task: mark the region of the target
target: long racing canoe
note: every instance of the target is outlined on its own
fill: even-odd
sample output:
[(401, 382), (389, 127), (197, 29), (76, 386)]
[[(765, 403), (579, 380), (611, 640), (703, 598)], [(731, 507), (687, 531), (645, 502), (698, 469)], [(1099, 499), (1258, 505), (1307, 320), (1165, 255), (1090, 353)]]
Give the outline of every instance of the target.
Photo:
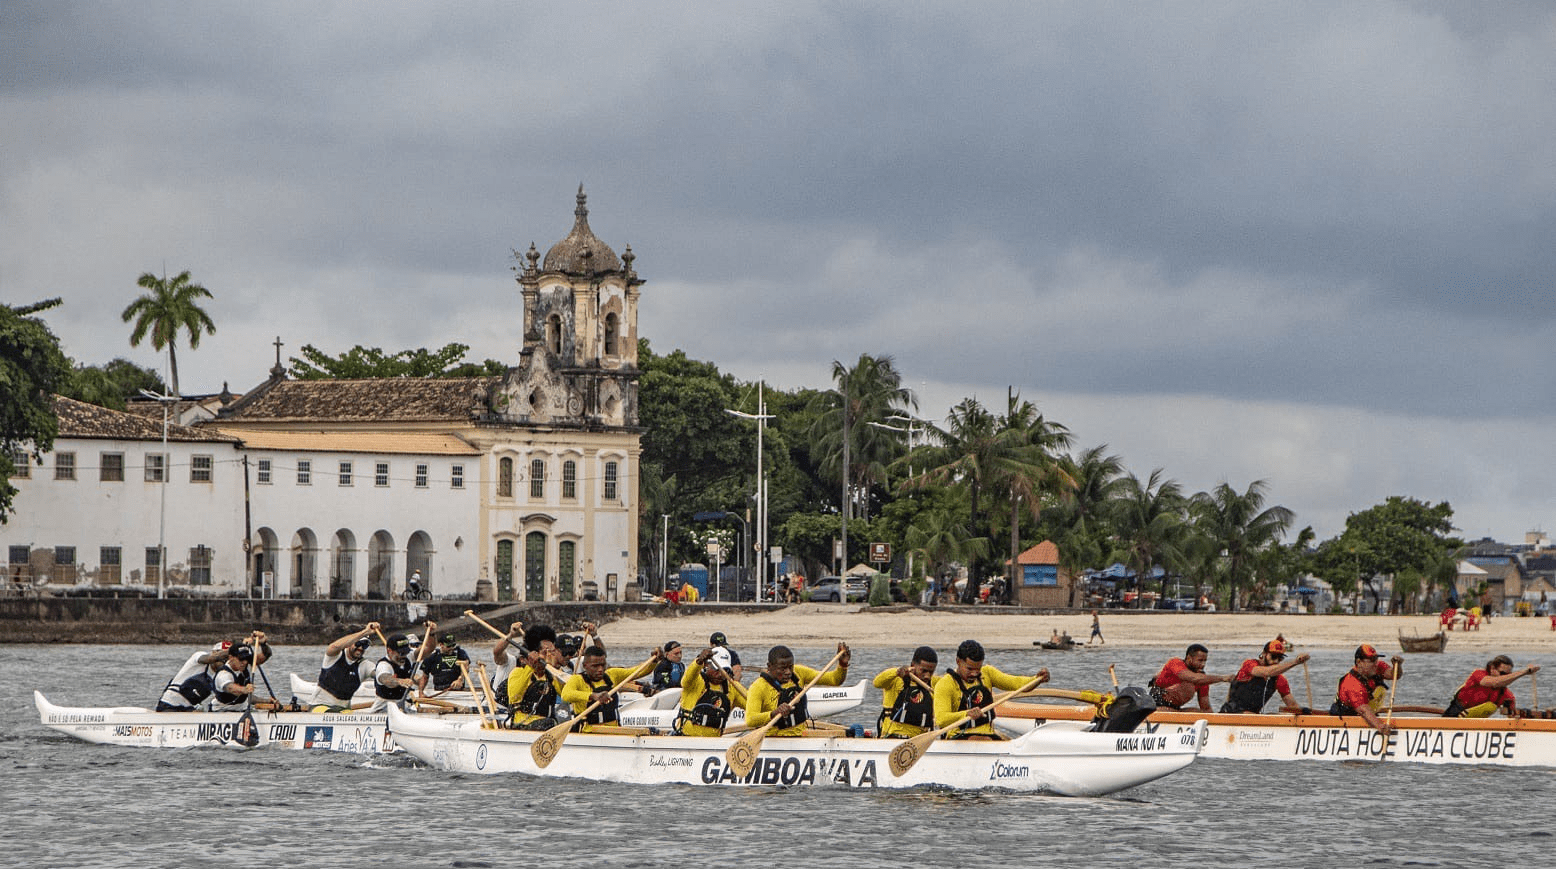
[(416, 715), (390, 709), (389, 728), (397, 744), (410, 755), (440, 770), (481, 774), (517, 774), (645, 784), (678, 784), (700, 786), (832, 786), (864, 789), (938, 787), (1046, 792), (1077, 796), (1104, 795), (1147, 783), (1189, 766), (1199, 754), (1207, 731), (1202, 723), (1171, 734), (1099, 733), (1068, 723), (1037, 727), (1015, 738), (1002, 741), (937, 741), (900, 777), (893, 774), (888, 760), (900, 740), (838, 737), (770, 738), (763, 741), (751, 772), (740, 777), (726, 765), (726, 753), (737, 737), (640, 736), (579, 733), (569, 734), (548, 766), (535, 764), (530, 748), (540, 732), (490, 729), (464, 717)]
[[(1172, 734), (1208, 725), (1208, 739), (1203, 756), (1212, 758), (1262, 760), (1369, 761), (1532, 767), (1556, 767), (1556, 719), (1499, 717), (1476, 719), (1432, 717), (1400, 713), (1391, 720), (1396, 731), (1386, 738), (1358, 717), (1287, 713), (1230, 714), (1157, 709), (1135, 731), (1141, 734)], [(1008, 733), (1021, 733), (1045, 722), (1088, 721), (1094, 716), (1092, 706), (1014, 702), (1000, 709), (995, 724)]]

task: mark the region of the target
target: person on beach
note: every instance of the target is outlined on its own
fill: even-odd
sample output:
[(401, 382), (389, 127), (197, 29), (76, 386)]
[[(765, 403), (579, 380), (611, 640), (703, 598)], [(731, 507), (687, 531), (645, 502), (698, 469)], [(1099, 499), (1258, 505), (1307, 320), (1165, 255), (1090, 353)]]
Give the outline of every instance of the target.
[(680, 642), (673, 640), (666, 642), (662, 648), (662, 658), (655, 667), (648, 679), (643, 692), (645, 696), (652, 696), (660, 692), (680, 685), (687, 669), (683, 662), (684, 650)]
[(956, 652), (955, 666), (948, 669), (934, 685), (934, 723), (936, 728), (948, 726), (963, 713), (967, 713), (967, 726), (957, 729), (946, 738), (953, 739), (1000, 739), (993, 726), (995, 710), (981, 710), (995, 700), (995, 690), (1008, 691), (1021, 688), (1036, 677), (1045, 683), (1049, 677), (1047, 669), (1041, 669), (1031, 677), (1022, 677), (1004, 673), (993, 666), (984, 664), (985, 652), (980, 643), (971, 639), (961, 642)]
[(934, 689), (938, 656), (933, 648), (921, 645), (913, 653), (910, 664), (884, 670), (873, 679), (873, 685), (883, 691), (883, 707), (878, 719), (878, 733), (883, 738), (907, 739), (932, 729), (934, 721)]
[(795, 665), (792, 650), (780, 644), (770, 649), (766, 669), (760, 673), (747, 693), (746, 726), (752, 729), (760, 728), (776, 718), (777, 722), (767, 734), (774, 737), (803, 737), (808, 716), (807, 698), (801, 690), (815, 678), (815, 685), (836, 686), (844, 684), (852, 654), (845, 643), (838, 644), (840, 655), (836, 669), (821, 674), (809, 667)]
[(1499, 654), (1488, 662), (1484, 668), (1475, 670), (1458, 690), (1444, 712), (1444, 717), (1484, 718), (1494, 714), (1500, 709), (1507, 717), (1518, 717), (1514, 693), (1507, 687), (1526, 674), (1531, 676), (1540, 670), (1539, 665), (1528, 665), (1515, 673), (1512, 659), (1506, 655)]
[(1380, 655), (1371, 644), (1363, 644), (1356, 649), (1353, 668), (1340, 679), (1336, 698), (1328, 713), (1335, 716), (1359, 716), (1377, 731), (1385, 735), (1394, 730), (1392, 726), (1376, 714), (1383, 704), (1387, 693), (1384, 682), (1399, 678), (1403, 657), (1396, 655), (1392, 657), (1392, 665), (1380, 661)]
[(1294, 667), (1305, 663), (1311, 658), (1306, 652), (1286, 661), (1288, 645), (1280, 638), (1265, 644), (1258, 658), (1245, 660), (1232, 681), (1227, 700), (1219, 710), (1223, 713), (1261, 713), (1269, 699), (1278, 694), (1283, 702), (1282, 711), (1294, 711), (1309, 715), (1312, 710), (1300, 706), (1292, 696), (1288, 682), (1283, 674)]
[(1093, 640), (1098, 640), (1101, 644), (1105, 644), (1100, 625), (1100, 618), (1097, 610), (1093, 610), (1091, 614), (1092, 618), (1091, 631), (1090, 636), (1086, 644), (1089, 646)]
[(662, 658), (662, 650), (655, 647), (649, 660), (635, 668), (608, 667), (605, 650), (596, 644), (583, 652), (581, 671), (568, 679), (561, 691), (561, 700), (571, 705), (575, 716), (583, 715), (586, 709), (595, 706), (586, 716), (583, 731), (588, 732), (604, 727), (618, 726), (618, 695), (612, 692), (616, 686), (636, 680), (648, 674)]
[(556, 633), (549, 625), (535, 625), (525, 631), (523, 651), (516, 659), (520, 664), (510, 674), (506, 683), (506, 704), (510, 710), (508, 726), (513, 729), (546, 730), (557, 722), (556, 709), (565, 681), (552, 672), (561, 673), (559, 665), (565, 660), (556, 644)]
[(410, 689), (414, 688), (415, 682), (412, 676), (415, 665), (410, 655), (414, 646), (409, 635), (401, 633), (388, 638), (384, 656), (375, 663), (372, 675), (376, 699), (370, 711), (379, 712), (392, 703), (399, 703), (405, 699)]
[(715, 631), (709, 638), (710, 646), (723, 649), (728, 652), (731, 662), (731, 673), (736, 682), (741, 681), (743, 676), (743, 668), (740, 657), (737, 651), (729, 647), (726, 635), (721, 631)]
[(362, 629), (340, 637), (327, 646), (317, 681), (317, 687), (309, 704), (343, 709), (351, 706), (353, 695), (364, 681), (371, 681), (374, 665), (365, 659), (366, 652), (371, 645), (371, 635), (380, 630), (378, 622), (370, 622)]
[(1208, 647), (1195, 643), (1188, 646), (1183, 657), (1170, 659), (1156, 676), (1148, 682), (1150, 696), (1160, 706), (1181, 709), (1192, 699), (1197, 697), (1199, 710), (1212, 711), (1209, 699), (1209, 687), (1214, 684), (1233, 681), (1233, 674), (1216, 675), (1203, 672), (1208, 660)]
[(680, 682), (682, 690), (679, 712), (674, 729), (677, 734), (691, 736), (721, 736), (734, 709), (744, 707), (745, 693), (732, 678), (729, 650), (710, 647), (699, 653), (692, 666), (687, 668)]

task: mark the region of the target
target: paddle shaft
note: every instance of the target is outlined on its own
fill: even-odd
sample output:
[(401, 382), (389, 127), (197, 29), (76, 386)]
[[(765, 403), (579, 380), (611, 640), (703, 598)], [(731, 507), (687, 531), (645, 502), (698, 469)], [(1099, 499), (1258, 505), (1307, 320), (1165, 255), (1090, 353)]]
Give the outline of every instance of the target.
[[(488, 727), (486, 710), (481, 698), (481, 693), (472, 689), (472, 693), (482, 728), (485, 729)], [(468, 662), (464, 661), (459, 661), (459, 667), (467, 687), (470, 687), (471, 683)]]
[[(477, 623), (485, 627), (499, 638), (505, 638), (509, 636), (470, 611), (466, 609), (465, 614)], [(555, 678), (564, 681), (568, 678), (568, 674), (547, 663), (546, 670)]]
[[(987, 705), (963, 712), (958, 718), (946, 725), (929, 732), (939, 735), (956, 728), (963, 726), (970, 720), (973, 711), (979, 711), (985, 713), (985, 717), (988, 712), (1018, 696), (1023, 696), (1034, 690), (1048, 678), (1044, 675), (1040, 674), (1021, 687), (997, 696)], [(929, 734), (923, 734), (914, 739), (920, 739)]]
[(1309, 709), (1313, 708), (1313, 698), (1310, 674), (1307, 660), (1302, 663), (1304, 674), (1304, 679)]

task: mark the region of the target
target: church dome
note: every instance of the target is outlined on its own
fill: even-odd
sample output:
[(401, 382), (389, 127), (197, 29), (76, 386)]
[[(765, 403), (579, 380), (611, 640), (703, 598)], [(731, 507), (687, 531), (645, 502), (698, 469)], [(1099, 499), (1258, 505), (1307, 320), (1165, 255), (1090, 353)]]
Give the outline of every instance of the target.
[(543, 270), (573, 274), (588, 275), (621, 270), (621, 263), (616, 254), (609, 246), (595, 236), (589, 226), (587, 219), (586, 195), (580, 183), (575, 211), (575, 224), (568, 235), (549, 249), (544, 257)]

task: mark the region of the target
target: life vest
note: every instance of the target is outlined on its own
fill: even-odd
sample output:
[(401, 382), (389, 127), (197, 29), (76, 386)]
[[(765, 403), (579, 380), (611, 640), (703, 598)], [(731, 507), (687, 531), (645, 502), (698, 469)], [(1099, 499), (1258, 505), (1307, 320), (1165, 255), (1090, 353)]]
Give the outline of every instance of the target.
[(515, 711), (529, 715), (550, 716), (558, 694), (553, 681), (547, 673), (538, 673), (533, 675), (518, 703)]
[(191, 707), (198, 707), (201, 702), (210, 697), (214, 690), (214, 677), (208, 668), (202, 668), (199, 672), (177, 684), (170, 682), (168, 686), (168, 690), (176, 691), (178, 695), (185, 699)]
[(733, 709), (733, 704), (728, 683), (720, 691), (709, 684), (691, 709), (682, 709), (676, 725), (677, 733), (684, 722), (722, 732)]
[(1276, 693), (1278, 676), (1265, 677), (1251, 677), (1245, 681), (1232, 681), (1227, 700), (1219, 710), (1223, 713), (1260, 713), (1271, 697)]
[[(961, 698), (955, 711), (968, 711), (975, 708), (989, 706), (994, 699), (992, 690), (979, 679), (969, 684), (963, 681), (954, 668), (948, 668), (946, 672), (953, 680), (961, 692)], [(992, 720), (995, 716), (995, 709), (987, 709), (986, 714), (986, 720)]]
[(1365, 691), (1371, 699), (1368, 706), (1373, 706), (1379, 699), (1379, 692), (1383, 690), (1384, 679), (1379, 676), (1363, 677), (1353, 669), (1340, 678), (1337, 688), (1337, 696), (1330, 709), (1330, 714), (1335, 716), (1358, 715), (1357, 710), (1341, 701), (1339, 691), (1347, 679), (1354, 678)]
[(1476, 670), (1456, 692), (1444, 714), (1447, 717), (1485, 718), (1493, 714), (1500, 708), (1511, 703), (1513, 699), (1512, 693), (1506, 686), (1495, 689), (1486, 688), (1478, 684), (1478, 676), (1483, 678), (1489, 675), (1485, 670)]
[(344, 650), (330, 666), (321, 668), (317, 682), (319, 687), (334, 697), (349, 704), (351, 698), (359, 688), (363, 680), (361, 671), (366, 659), (360, 659), (354, 663), (348, 660), (348, 653)]
[(684, 663), (665, 661), (661, 661), (650, 677), (649, 686), (649, 694), (657, 693), (678, 686), (685, 671)]
[[(589, 713), (586, 719), (587, 724), (601, 725), (617, 723), (618, 718), (619, 694), (611, 693), (608, 699)], [(600, 682), (595, 682), (585, 675), (584, 680), (591, 694), (611, 692), (615, 686), (610, 680), (608, 676), (602, 678)]]
[(778, 695), (778, 706), (788, 702), (794, 707), (790, 713), (774, 723), (772, 727), (781, 729), (800, 726), (809, 718), (807, 697), (801, 690), (801, 685), (791, 677), (790, 682), (780, 683), (770, 675), (764, 672), (759, 675), (774, 688)]
[(881, 720), (887, 719), (900, 724), (928, 729), (932, 728), (934, 719), (933, 694), (909, 679), (898, 693), (895, 703), (891, 708), (882, 710)]
[[(221, 691), (215, 691), (215, 699), (217, 703), (224, 705), (233, 705), (244, 701), (247, 695), (240, 693), (233, 693)], [(251, 680), (250, 674), (247, 669), (240, 673), (225, 665), (218, 670), (218, 677), (221, 672), (231, 673), (233, 677), (233, 684), (241, 686), (249, 685)], [(213, 692), (214, 690), (214, 680), (213, 678)]]
[[(397, 701), (404, 699), (408, 690), (404, 685), (385, 686), (374, 679), (376, 696), (384, 700)], [(401, 663), (397, 663), (385, 655), (378, 660), (380, 664), (385, 663), (389, 664), (396, 678), (409, 679), (414, 669), (414, 664), (407, 656)]]

